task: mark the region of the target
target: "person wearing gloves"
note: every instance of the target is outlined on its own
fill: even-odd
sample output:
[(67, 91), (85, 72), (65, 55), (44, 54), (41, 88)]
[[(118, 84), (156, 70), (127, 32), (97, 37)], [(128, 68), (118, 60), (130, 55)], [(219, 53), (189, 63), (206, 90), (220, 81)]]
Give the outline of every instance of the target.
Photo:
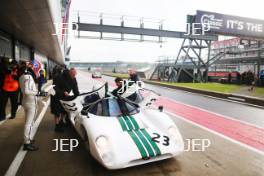
[(39, 92), (36, 85), (31, 71), (28, 71), (28, 68), (25, 66), (21, 68), (21, 72), (22, 74), (19, 79), (19, 82), (23, 96), (22, 105), (23, 108), (25, 113), (25, 117), (24, 138), (24, 145), (23, 150), (31, 151), (35, 151), (39, 149), (33, 143), (34, 139), (33, 141), (34, 122), (37, 115), (38, 109), (38, 105), (37, 107), (38, 101), (38, 96), (45, 96), (48, 94), (44, 92)]
[[(63, 125), (62, 116), (66, 113), (60, 102), (60, 100), (69, 101), (73, 99), (81, 93), (79, 93), (78, 84), (76, 78), (77, 73), (74, 67), (69, 69), (65, 69), (62, 73), (61, 75), (60, 75), (56, 78), (54, 90), (56, 91), (56, 93), (53, 100), (54, 100), (54, 102), (51, 106), (52, 113), (55, 115), (55, 131), (58, 132), (63, 132)], [(70, 95), (71, 90), (73, 93), (73, 95)]]

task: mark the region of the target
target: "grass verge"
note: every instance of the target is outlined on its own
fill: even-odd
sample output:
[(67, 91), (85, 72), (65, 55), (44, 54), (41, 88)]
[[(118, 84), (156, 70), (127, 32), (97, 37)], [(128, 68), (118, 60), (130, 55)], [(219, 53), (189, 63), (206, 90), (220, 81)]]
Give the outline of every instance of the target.
[(115, 77), (121, 77), (123, 79), (127, 79), (129, 77), (128, 74), (124, 73), (104, 73), (104, 75)]
[(237, 85), (222, 84), (218, 83), (177, 83), (163, 82), (151, 81), (154, 82), (159, 83), (163, 85), (167, 85), (174, 86), (190, 88), (195, 89), (209, 91), (224, 93), (234, 93), (239, 91), (241, 86)]
[(255, 87), (254, 95), (260, 97), (264, 97), (264, 88), (261, 88), (257, 87), (256, 89)]

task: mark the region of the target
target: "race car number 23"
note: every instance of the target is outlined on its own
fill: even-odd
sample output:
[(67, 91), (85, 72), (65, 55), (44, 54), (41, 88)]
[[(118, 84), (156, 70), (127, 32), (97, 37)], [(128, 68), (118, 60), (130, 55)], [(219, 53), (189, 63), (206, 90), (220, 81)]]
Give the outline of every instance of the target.
[(152, 134), (156, 136), (152, 137), (152, 141), (157, 142), (155, 143), (160, 143), (165, 146), (169, 146), (170, 138), (167, 136), (161, 136), (161, 135), (157, 133), (154, 133)]

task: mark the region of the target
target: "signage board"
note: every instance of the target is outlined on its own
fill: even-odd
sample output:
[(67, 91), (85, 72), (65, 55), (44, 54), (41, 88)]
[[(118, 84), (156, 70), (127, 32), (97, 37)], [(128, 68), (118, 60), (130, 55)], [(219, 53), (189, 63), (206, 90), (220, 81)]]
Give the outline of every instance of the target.
[(263, 38), (264, 40), (264, 20), (255, 19), (228, 15), (218, 13), (203, 11), (198, 10), (195, 19), (195, 23), (202, 23), (205, 25), (210, 25), (210, 32), (216, 34), (228, 35), (233, 36), (241, 36), (257, 38)]

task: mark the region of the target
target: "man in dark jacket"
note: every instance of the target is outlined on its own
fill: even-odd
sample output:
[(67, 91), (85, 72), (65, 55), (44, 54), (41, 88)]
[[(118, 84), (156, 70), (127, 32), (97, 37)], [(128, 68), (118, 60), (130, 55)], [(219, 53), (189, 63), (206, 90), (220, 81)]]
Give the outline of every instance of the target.
[[(59, 101), (60, 100), (71, 100), (80, 94), (79, 93), (78, 86), (76, 78), (77, 73), (75, 69), (73, 68), (72, 68), (69, 70), (67, 69), (63, 71), (63, 72), (56, 80), (55, 85), (55, 89), (56, 93), (54, 97), (55, 101), (58, 102), (54, 105), (57, 107), (52, 107), (53, 111), (53, 113), (55, 116), (55, 122), (56, 128), (55, 126), (55, 131), (62, 132), (63, 130), (61, 125), (60, 124), (62, 118), (62, 114), (66, 113), (65, 112), (62, 106)], [(73, 95), (70, 95), (71, 90), (73, 93)], [(56, 112), (54, 112), (55, 109)]]
[(129, 76), (128, 80), (133, 84), (132, 82), (136, 83), (140, 81), (140, 79), (135, 69), (130, 68), (129, 70), (128, 68), (128, 72)]
[(117, 88), (112, 91), (112, 94), (115, 96), (121, 95), (125, 92), (126, 88), (127, 90), (126, 83), (122, 78), (118, 77), (115, 79), (115, 81)]
[[(57, 95), (59, 99), (66, 100), (70, 100), (70, 99), (75, 97), (79, 95), (78, 85), (77, 82), (76, 77), (77, 73), (75, 69), (73, 68), (72, 68), (69, 70), (67, 69), (63, 71), (62, 76), (58, 78), (55, 89)], [(73, 96), (70, 95), (71, 90), (73, 92)]]
[[(139, 77), (135, 69), (129, 68), (131, 69), (128, 69), (129, 78), (128, 79), (128, 86), (133, 86), (131, 85), (136, 84), (140, 87), (142, 87), (142, 85)], [(138, 102), (142, 100), (143, 99), (141, 95), (139, 93), (135, 92), (134, 93), (127, 97), (127, 99), (128, 99), (132, 101), (138, 101)]]

